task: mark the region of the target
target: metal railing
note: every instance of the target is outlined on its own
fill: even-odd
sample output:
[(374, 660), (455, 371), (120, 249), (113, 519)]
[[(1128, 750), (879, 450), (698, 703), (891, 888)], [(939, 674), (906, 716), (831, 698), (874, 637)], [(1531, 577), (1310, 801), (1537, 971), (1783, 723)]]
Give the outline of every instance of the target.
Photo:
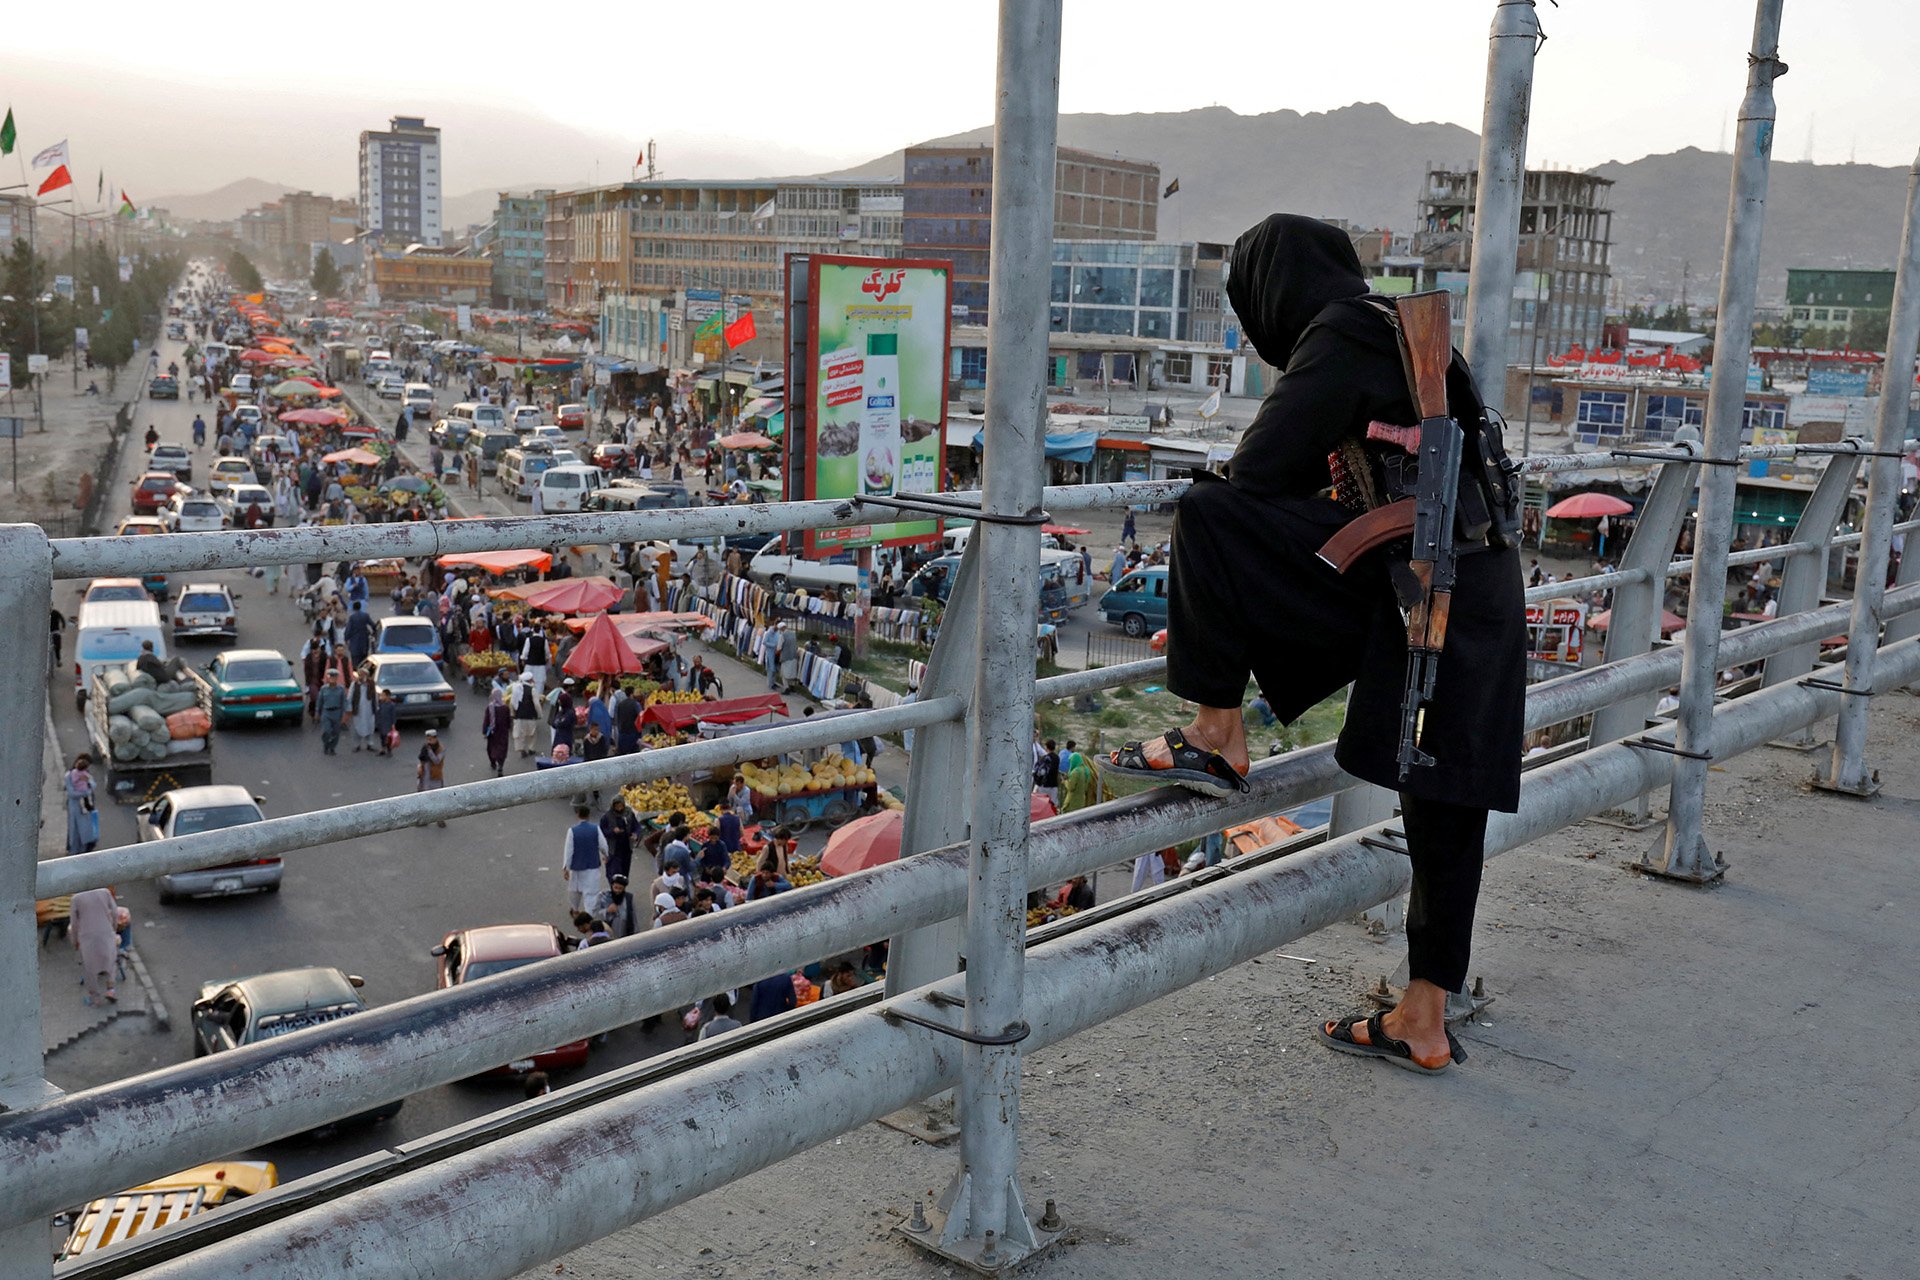
[[(1356, 786), (1324, 744), (1256, 764), (1248, 793), (1218, 801), (1163, 788), (1028, 826), (1026, 753), (1033, 703), (1159, 676), (1159, 659), (1034, 681), (1030, 628), (1037, 578), (1036, 514), (1172, 501), (1181, 483), (1040, 488), (1039, 370), (1050, 219), (1060, 0), (1003, 0), (993, 259), (993, 369), (989, 438), (983, 527), (965, 555), (919, 702), (592, 762), (271, 820), (243, 828), (34, 864), (42, 773), (42, 718), (0, 740), (0, 775), (16, 803), (0, 809), (0, 969), (22, 975), (35, 966), (34, 898), (273, 852), (319, 857), (339, 838), (476, 814), (870, 733), (917, 731), (901, 861), (215, 1056), (61, 1097), (43, 1079), (35, 984), (0, 986), (0, 1274), (46, 1276), (45, 1215), (97, 1195), (314, 1126), (886, 936), (895, 939), (885, 998), (770, 1042), (698, 1058), (670, 1082), (596, 1095), (371, 1187), (330, 1197), (290, 1184), (288, 1214), (143, 1268), (148, 1277), (505, 1277), (945, 1088), (959, 1089), (961, 1158), (926, 1247), (988, 1270), (1015, 1264), (1058, 1230), (1023, 1205), (1017, 1180), (1018, 1056), (1406, 891), (1409, 872), (1389, 823), (1338, 812), (1326, 843), (1275, 860), (1238, 860), (1203, 874), (1197, 886), (1027, 950), (1020, 921), (1027, 889)], [(1605, 588), (1614, 596), (1604, 664), (1533, 686), (1526, 707), (1529, 730), (1591, 716), (1585, 751), (1525, 774), (1520, 811), (1489, 824), (1488, 856), (1668, 787), (1670, 829), (1645, 869), (1693, 881), (1720, 874), (1693, 851), (1706, 764), (1864, 706), (1870, 693), (1920, 678), (1920, 555), (1903, 558), (1896, 587), (1883, 593), (1900, 427), (1885, 405), (1872, 446), (1734, 448), (1716, 403), (1709, 441), (1632, 457), (1608, 453), (1524, 460), (1531, 473), (1625, 466), (1658, 467), (1618, 571), (1536, 590), (1531, 598)], [(21, 707), (45, 701), (47, 632), (38, 624), (56, 579), (798, 530), (858, 522), (858, 504), (821, 501), (760, 506), (53, 541), (33, 527), (0, 527), (0, 640), (14, 656), (5, 687)], [(1506, 290), (1493, 264), (1510, 260), (1536, 26), (1530, 0), (1499, 0), (1493, 34), (1472, 303), (1476, 368), (1504, 368)], [(1729, 555), (1731, 470), (1741, 459), (1832, 454), (1789, 544)], [(1722, 634), (1719, 620), (1729, 566), (1785, 559), (1779, 619)], [(1735, 184), (1721, 316), (1743, 315), (1754, 286), (1746, 251), (1762, 208)], [(1912, 196), (1888, 368), (1911, 367), (1920, 318)], [(1667, 581), (1692, 577), (1692, 625), (1685, 649), (1652, 650)], [(1817, 607), (1831, 549), (1860, 543), (1861, 581), (1851, 604)], [(1865, 532), (1836, 538), (1835, 527), (1863, 458), (1875, 460)], [(1859, 733), (1837, 740), (1832, 785), (1857, 793), (1867, 772)], [(1739, 699), (1715, 698), (1717, 671), (1765, 661), (1764, 689)], [(1770, 80), (1779, 0), (1759, 0), (1755, 75)], [(1673, 558), (1702, 471), (1709, 479), (1694, 561)], [(696, 1126), (672, 1102), (691, 1091), (755, 1104), (704, 1111)], [(1650, 727), (1653, 698), (1679, 684), (1681, 723)], [(1816, 669), (1818, 641), (1846, 630), (1846, 665)], [(1759, 109), (1741, 128), (1765, 163)]]

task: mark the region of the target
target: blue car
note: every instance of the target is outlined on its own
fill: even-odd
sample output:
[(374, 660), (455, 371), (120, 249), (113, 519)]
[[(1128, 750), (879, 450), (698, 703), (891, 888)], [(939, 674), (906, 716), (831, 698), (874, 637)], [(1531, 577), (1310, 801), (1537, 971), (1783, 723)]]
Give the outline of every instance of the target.
[(1128, 572), (1099, 600), (1099, 610), (1106, 621), (1119, 623), (1128, 637), (1145, 638), (1153, 631), (1166, 626), (1168, 619), (1168, 567), (1152, 566)]
[(437, 664), (444, 660), (443, 644), (438, 627), (425, 617), (398, 616), (380, 619), (372, 653), (377, 654), (420, 654), (428, 657)]

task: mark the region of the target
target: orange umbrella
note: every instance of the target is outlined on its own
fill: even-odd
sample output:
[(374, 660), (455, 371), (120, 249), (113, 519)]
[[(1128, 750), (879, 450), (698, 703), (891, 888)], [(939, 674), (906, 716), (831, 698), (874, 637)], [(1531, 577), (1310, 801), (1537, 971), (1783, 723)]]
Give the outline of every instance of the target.
[(841, 876), (899, 859), (904, 820), (903, 811), (889, 810), (848, 822), (831, 834), (821, 859), (821, 871), (830, 876)]
[(239, 359), (246, 363), (271, 363), (278, 358), (275, 354), (256, 348), (249, 348), (241, 353)]
[(444, 567), (476, 567), (493, 574), (502, 574), (526, 568), (544, 571), (551, 567), (552, 558), (550, 553), (536, 550), (513, 550), (509, 551), (451, 554), (440, 557), (437, 562)]
[[(1662, 610), (1660, 625), (1660, 635), (1671, 635), (1684, 629), (1686, 625), (1685, 620), (1670, 611)], [(1592, 615), (1587, 621), (1587, 628), (1604, 632), (1609, 628), (1611, 617), (1611, 609)]]
[(379, 455), (365, 449), (355, 447), (337, 451), (324, 455), (322, 459), (323, 463), (331, 465), (336, 463), (345, 462), (361, 466), (374, 466), (381, 462)]
[(765, 435), (754, 432), (740, 432), (719, 438), (716, 442), (720, 447), (728, 449), (761, 449), (775, 447), (775, 442)]
[(345, 425), (350, 420), (346, 414), (333, 410), (308, 408), (288, 411), (279, 415), (279, 421), (310, 425), (333, 426)]
[(607, 616), (603, 613), (594, 619), (563, 665), (563, 670), (574, 677), (611, 676), (641, 673), (645, 668), (640, 658)]
[(599, 614), (622, 598), (624, 593), (608, 579), (596, 577), (568, 578), (556, 583), (543, 583), (543, 589), (525, 596), (528, 607), (549, 612), (576, 614)]

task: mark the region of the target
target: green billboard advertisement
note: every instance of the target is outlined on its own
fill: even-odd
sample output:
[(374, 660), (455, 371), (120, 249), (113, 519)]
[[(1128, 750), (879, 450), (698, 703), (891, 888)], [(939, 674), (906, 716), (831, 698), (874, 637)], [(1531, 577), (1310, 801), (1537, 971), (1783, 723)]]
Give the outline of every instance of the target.
[[(809, 427), (801, 466), (807, 499), (888, 498), (903, 494), (939, 492), (943, 482), (952, 269), (948, 262), (824, 256), (808, 260)], [(934, 541), (940, 532), (935, 518), (917, 518), (811, 531), (805, 554), (830, 555), (857, 548)], [(885, 510), (877, 504), (862, 510), (877, 516)]]

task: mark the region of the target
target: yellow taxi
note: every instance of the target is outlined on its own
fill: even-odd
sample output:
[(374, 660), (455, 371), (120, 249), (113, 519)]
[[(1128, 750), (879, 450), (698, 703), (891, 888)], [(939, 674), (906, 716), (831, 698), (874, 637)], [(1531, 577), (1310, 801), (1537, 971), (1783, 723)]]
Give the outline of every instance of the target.
[(89, 1256), (132, 1238), (279, 1185), (276, 1165), (266, 1161), (237, 1160), (204, 1164), (89, 1203), (78, 1215), (56, 1260), (62, 1261)]

